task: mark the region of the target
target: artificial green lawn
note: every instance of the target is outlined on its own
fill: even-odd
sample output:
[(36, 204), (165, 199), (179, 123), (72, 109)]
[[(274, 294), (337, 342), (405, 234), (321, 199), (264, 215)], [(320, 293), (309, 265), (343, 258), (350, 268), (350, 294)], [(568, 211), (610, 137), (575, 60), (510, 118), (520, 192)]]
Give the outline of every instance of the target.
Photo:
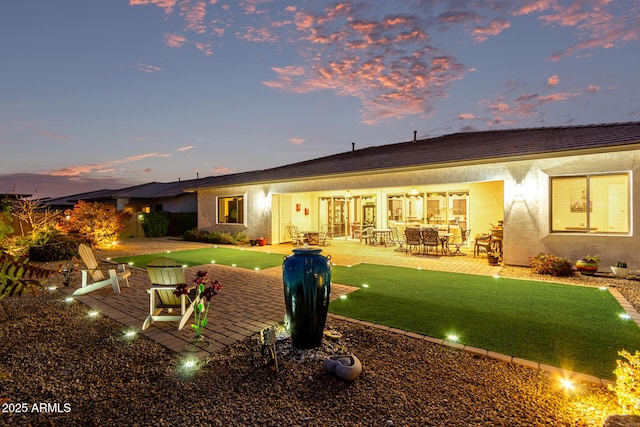
[(190, 266), (209, 264), (213, 262), (217, 264), (227, 265), (229, 266), (234, 265), (239, 268), (252, 269), (264, 269), (282, 265), (284, 257), (282, 254), (268, 253), (264, 252), (231, 248), (226, 248), (213, 247), (201, 249), (186, 250), (164, 253), (151, 254), (116, 258), (112, 259), (116, 262), (128, 264), (132, 262), (134, 266), (144, 268), (152, 260), (159, 257), (168, 257), (183, 265)]
[[(330, 303), (330, 312), (353, 318), (364, 320), (443, 339), (452, 334), (457, 335), (460, 343), (612, 380), (618, 350), (625, 349), (633, 353), (640, 348), (640, 330), (633, 321), (619, 318), (624, 311), (609, 292), (597, 288), (573, 286), (545, 282), (529, 281), (366, 264), (362, 264), (350, 268), (339, 266), (333, 268), (332, 282), (362, 287), (366, 282), (369, 286), (349, 295), (346, 300), (336, 300)], [(154, 258), (166, 256), (188, 266), (214, 263), (249, 269), (263, 269), (282, 265), (284, 255), (242, 249), (213, 247), (209, 248), (117, 258), (113, 261), (143, 267)]]
[(546, 282), (530, 281), (366, 264), (349, 267), (333, 267), (332, 282), (357, 286), (362, 289), (348, 295), (347, 299), (330, 302), (330, 312), (443, 339), (450, 335), (457, 335), (460, 343), (608, 379), (614, 379), (613, 371), (619, 350), (626, 349), (632, 353), (640, 347), (640, 328), (631, 320), (624, 320), (619, 316), (625, 312), (608, 291), (596, 288), (565, 285)]

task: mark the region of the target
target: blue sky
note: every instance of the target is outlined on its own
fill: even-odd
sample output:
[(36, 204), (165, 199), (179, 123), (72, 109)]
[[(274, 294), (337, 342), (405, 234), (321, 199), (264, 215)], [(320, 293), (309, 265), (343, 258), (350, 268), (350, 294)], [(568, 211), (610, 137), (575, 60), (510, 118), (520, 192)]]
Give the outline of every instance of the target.
[(106, 188), (114, 189), (151, 181), (165, 182), (267, 168), (351, 150), (352, 141), (359, 148), (411, 140), (415, 129), (420, 139), (462, 131), (640, 121), (640, 1), (634, 0), (449, 0), (326, 1), (214, 0), (16, 0), (3, 3), (0, 26), (0, 193), (34, 193), (39, 197), (53, 197)]

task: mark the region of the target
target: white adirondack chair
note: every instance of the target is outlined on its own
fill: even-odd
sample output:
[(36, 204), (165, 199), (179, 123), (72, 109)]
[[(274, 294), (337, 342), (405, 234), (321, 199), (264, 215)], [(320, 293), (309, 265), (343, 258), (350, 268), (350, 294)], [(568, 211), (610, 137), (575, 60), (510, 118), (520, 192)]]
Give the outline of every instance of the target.
[(124, 265), (121, 265), (116, 268), (99, 268), (99, 264), (93, 252), (90, 247), (84, 244), (80, 244), (78, 250), (79, 254), (87, 269), (81, 269), (82, 280), (82, 284), (80, 288), (73, 292), (73, 296), (83, 295), (106, 286), (112, 286), (115, 294), (120, 294), (120, 281), (124, 281), (127, 287), (129, 287), (128, 277), (131, 275), (131, 271), (125, 269)]
[[(182, 329), (189, 319), (194, 309), (194, 305), (199, 302), (195, 300), (190, 304), (187, 295), (176, 296), (174, 293), (177, 285), (185, 283), (184, 267), (178, 264), (172, 259), (164, 257), (160, 257), (151, 261), (146, 267), (152, 285), (148, 292), (150, 296), (150, 306), (149, 315), (143, 323), (142, 329), (145, 330), (154, 322), (163, 321), (178, 321), (178, 330)], [(188, 289), (194, 289), (193, 285)]]

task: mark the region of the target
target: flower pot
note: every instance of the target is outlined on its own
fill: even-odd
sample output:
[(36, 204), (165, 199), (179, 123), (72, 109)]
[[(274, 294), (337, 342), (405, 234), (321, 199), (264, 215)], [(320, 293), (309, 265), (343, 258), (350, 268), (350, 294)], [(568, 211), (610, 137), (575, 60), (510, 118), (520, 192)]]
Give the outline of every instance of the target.
[(581, 258), (576, 261), (576, 267), (582, 275), (593, 276), (597, 272), (599, 267), (597, 262), (593, 261), (586, 260)]
[(494, 265), (492, 266), (498, 265), (499, 261), (499, 260), (498, 256), (488, 254), (487, 258), (489, 266), (490, 265)]
[(321, 343), (329, 304), (331, 280), (331, 268), (330, 257), (321, 255), (322, 249), (297, 248), (292, 250), (293, 254), (285, 258), (283, 265), (283, 278), (286, 313), (289, 323), (289, 328), (293, 346), (304, 349), (319, 347)]
[(614, 277), (618, 278), (623, 279), (627, 277), (629, 272), (629, 268), (625, 267), (620, 267), (610, 266), (611, 270), (614, 276)]
[(264, 238), (260, 238), (256, 239), (258, 245), (261, 246), (265, 246), (266, 244), (266, 239)]
[(257, 241), (256, 239), (253, 239), (249, 240), (249, 242), (251, 246), (255, 246), (257, 245)]

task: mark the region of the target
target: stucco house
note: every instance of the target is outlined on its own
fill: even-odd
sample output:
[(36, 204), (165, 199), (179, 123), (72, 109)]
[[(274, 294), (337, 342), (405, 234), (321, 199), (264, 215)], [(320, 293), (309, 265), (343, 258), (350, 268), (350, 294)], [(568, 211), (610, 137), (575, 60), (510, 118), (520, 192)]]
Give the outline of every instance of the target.
[(640, 267), (640, 236), (635, 231), (640, 224), (640, 217), (633, 207), (640, 205), (640, 193), (636, 191), (640, 169), (640, 122), (457, 133), (428, 139), (410, 141), (349, 151), (321, 158), (264, 170), (202, 178), (186, 189), (198, 193), (198, 227), (205, 230), (246, 231), (253, 238), (264, 236), (271, 245), (288, 241), (287, 224), (296, 224), (299, 229), (316, 230), (325, 224), (334, 239), (350, 239), (363, 224), (381, 228), (398, 225), (431, 223), (442, 224), (456, 223), (471, 231), (471, 236), (488, 231), (492, 224), (504, 221), (503, 236), (504, 264), (527, 265), (529, 257), (543, 251), (574, 260), (586, 254), (600, 255), (603, 267), (624, 259), (632, 267)]

